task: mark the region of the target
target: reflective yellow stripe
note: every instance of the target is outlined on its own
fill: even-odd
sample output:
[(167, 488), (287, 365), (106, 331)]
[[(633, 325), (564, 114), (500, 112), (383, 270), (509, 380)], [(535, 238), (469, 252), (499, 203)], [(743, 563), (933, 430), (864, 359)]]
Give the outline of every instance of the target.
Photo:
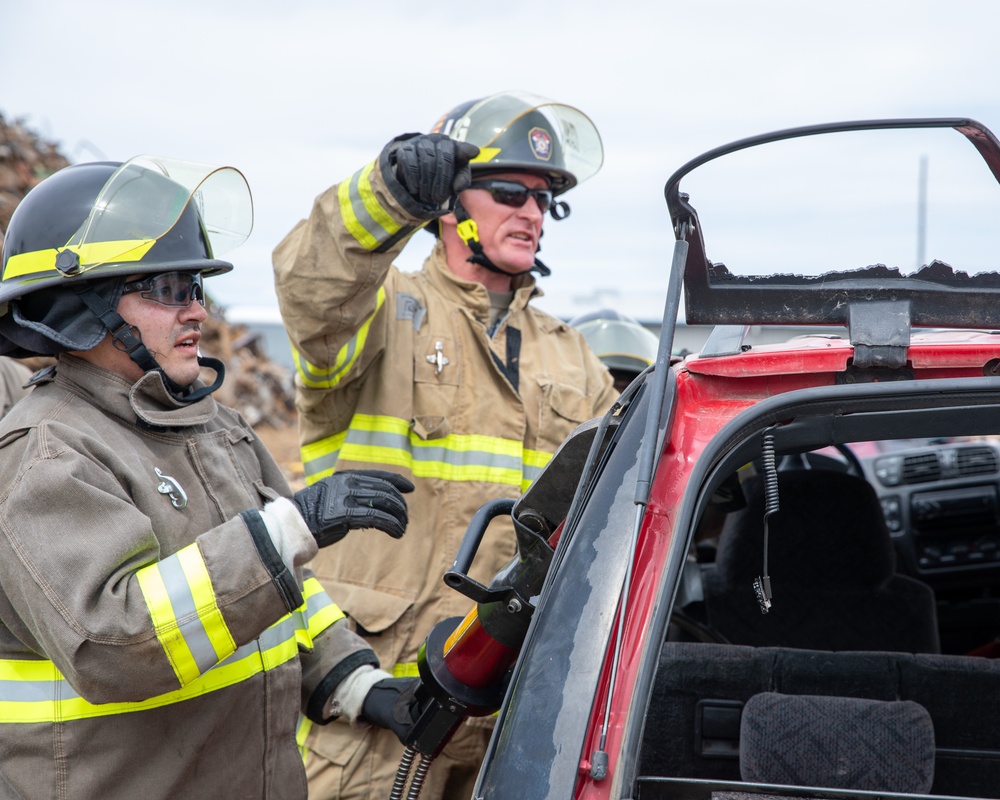
[(385, 236), (378, 236), (383, 242), (397, 233), (403, 227), (381, 205), (371, 187), (371, 175), (374, 170), (374, 162), (366, 168), (362, 170), (358, 182), (358, 188), (361, 200), (366, 211), (384, 232)]
[(407, 662), (403, 663), (397, 663), (392, 670), (392, 675), (395, 677), (419, 677), (419, 670), (416, 662)]
[(76, 693), (50, 660), (0, 660), (0, 723), (41, 723), (108, 716), (157, 708), (188, 700), (244, 681), (264, 671), (273, 669), (297, 657), (296, 626), (299, 621), (295, 615), (287, 615), (261, 634), (257, 640), (241, 647), (227, 659), (206, 672), (184, 687), (142, 701), (98, 704), (91, 704)]
[(198, 611), (198, 616), (213, 647), (217, 662), (222, 661), (237, 649), (233, 637), (217, 604), (215, 594), (207, 568), (196, 545), (191, 545), (176, 554), (186, 577)]
[(396, 417), (356, 414), (352, 419), (348, 430), (303, 446), (302, 454), (307, 483), (311, 483), (334, 472), (339, 460), (409, 468), (415, 477), (457, 481), (481, 481), (522, 488), (535, 479), (541, 468), (552, 456), (546, 452), (524, 450), (520, 441), (476, 434), (454, 434), (435, 440), (424, 440), (410, 430), (409, 421)]
[(172, 609), (169, 595), (156, 565), (138, 571), (137, 578), (141, 589), (158, 639), (182, 687), (198, 674), (197, 666), (178, 627), (176, 618)]
[(299, 723), (296, 730), (296, 740), (303, 763), (307, 760), (309, 750), (306, 745), (306, 741), (313, 724), (305, 715), (300, 714), (299, 719)]
[(312, 577), (305, 580), (303, 586), (304, 603), (296, 613), (300, 615), (300, 625), (296, 633), (298, 644), (305, 649), (312, 649), (314, 639), (329, 627), (347, 615), (335, 604), (323, 588), (318, 579)]
[(521, 487), (524, 492), (541, 473), (544, 468), (552, 459), (554, 454), (543, 451), (525, 449), (523, 454), (524, 468), (524, 474)]
[(313, 639), (317, 638), (322, 632), (341, 619), (345, 618), (346, 614), (336, 605), (331, 601), (322, 608), (311, 614), (308, 619), (308, 632)]
[(284, 639), (275, 645), (261, 651), (261, 659), (265, 670), (272, 670), (298, 656), (299, 652), (297, 641), (297, 637), (294, 633), (289, 637)]
[(362, 247), (369, 251), (374, 251), (402, 228), (380, 204), (371, 187), (370, 177), (376, 165), (372, 162), (350, 178), (340, 183), (338, 187), (338, 200), (343, 221), (346, 228)]
[[(311, 648), (313, 640), (331, 625), (347, 615), (336, 605), (325, 591), (318, 579), (312, 577), (306, 579), (303, 584), (303, 596), (305, 600), (300, 610), (304, 612), (305, 630), (296, 631), (299, 645)], [(306, 741), (313, 724), (304, 714), (300, 714), (296, 734), (296, 742), (304, 764), (309, 753)]]
[(169, 557), (139, 570), (136, 574), (157, 637), (177, 677), (179, 685), (183, 687), (236, 650), (236, 645), (217, 604), (210, 577), (197, 544), (191, 544)]
[(524, 461), (526, 465), (535, 468), (540, 469), (547, 465), (552, 458), (553, 454), (542, 451), (529, 450), (525, 449), (524, 454)]
[(304, 385), (313, 388), (335, 388), (342, 378), (351, 368), (364, 348), (374, 317), (385, 302), (385, 287), (380, 287), (377, 292), (375, 309), (362, 325), (358, 331), (339, 351), (333, 365), (324, 368), (310, 363), (293, 347), (293, 356), (300, 379)]
[(495, 156), (501, 152), (501, 148), (487, 147), (480, 147), (480, 153), (470, 161), (473, 163), (482, 163), (491, 161)]
[[(111, 261), (132, 262), (141, 260), (156, 241), (155, 239), (140, 239), (90, 243), (82, 245), (73, 245), (63, 248), (78, 253), (83, 271)], [(3, 280), (7, 280), (28, 275), (39, 277), (50, 275), (54, 277), (63, 274), (54, 268), (56, 257), (59, 251), (54, 248), (17, 254), (9, 258), (4, 269)]]

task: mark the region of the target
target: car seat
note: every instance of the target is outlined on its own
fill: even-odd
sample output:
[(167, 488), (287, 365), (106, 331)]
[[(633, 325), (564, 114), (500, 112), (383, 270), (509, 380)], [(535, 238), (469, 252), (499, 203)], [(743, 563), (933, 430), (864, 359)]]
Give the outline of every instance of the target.
[(894, 549), (877, 494), (867, 481), (852, 474), (824, 469), (798, 469), (777, 472), (779, 510), (769, 516), (768, 568), (773, 596), (770, 611), (763, 615), (752, 585), (763, 569), (765, 490), (763, 478), (759, 476), (748, 484), (746, 508), (729, 516), (720, 536), (715, 563), (703, 567), (704, 604), (708, 625), (732, 643), (831, 650), (870, 650), (940, 653), (934, 592), (926, 584), (896, 573)]

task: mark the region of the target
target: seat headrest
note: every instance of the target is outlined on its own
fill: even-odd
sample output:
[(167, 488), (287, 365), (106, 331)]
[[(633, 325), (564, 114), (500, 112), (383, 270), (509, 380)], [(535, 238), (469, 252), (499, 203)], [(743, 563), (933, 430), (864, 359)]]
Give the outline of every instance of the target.
[[(778, 473), (779, 510), (769, 517), (769, 571), (771, 576), (822, 587), (881, 588), (895, 573), (895, 556), (881, 506), (874, 489), (862, 478), (831, 470), (794, 470)], [(747, 583), (760, 573), (762, 567), (765, 496), (763, 476), (758, 476), (747, 487), (748, 503), (745, 509), (729, 516), (721, 534), (716, 565), (726, 582)]]
[(934, 776), (935, 740), (933, 724), (927, 709), (914, 701), (882, 701), (856, 698), (782, 694), (766, 692), (753, 695), (744, 706), (740, 732), (740, 769), (742, 780), (749, 782), (873, 791), (925, 794), (930, 791)]

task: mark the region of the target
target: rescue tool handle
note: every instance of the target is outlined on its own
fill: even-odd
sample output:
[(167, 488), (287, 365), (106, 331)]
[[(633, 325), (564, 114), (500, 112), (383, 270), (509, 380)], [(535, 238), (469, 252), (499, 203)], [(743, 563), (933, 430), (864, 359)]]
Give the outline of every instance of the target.
[(490, 521), (495, 517), (505, 514), (509, 515), (513, 510), (516, 500), (508, 498), (500, 498), (488, 502), (479, 508), (470, 521), (467, 530), (451, 568), (444, 576), (445, 583), (476, 602), (489, 602), (504, 596), (510, 589), (504, 588), (491, 590), (469, 577), (468, 573)]

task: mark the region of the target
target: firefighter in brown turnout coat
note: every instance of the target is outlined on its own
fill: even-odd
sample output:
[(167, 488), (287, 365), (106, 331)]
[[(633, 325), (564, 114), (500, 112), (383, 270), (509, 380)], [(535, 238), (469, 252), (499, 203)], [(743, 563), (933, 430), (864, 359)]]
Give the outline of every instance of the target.
[[(610, 376), (577, 331), (533, 306), (540, 293), (530, 272), (549, 273), (537, 256), (545, 212), (560, 220), (569, 210), (559, 196), (600, 169), (603, 150), (594, 124), (577, 109), (525, 93), (509, 92), (462, 104), (443, 117), (431, 134), (406, 134), (391, 141), (374, 161), (317, 197), (309, 218), (300, 222), (274, 251), (275, 280), (283, 317), (295, 347), (302, 455), (308, 482), (348, 469), (379, 468), (397, 472), (414, 481), (407, 538), (389, 548), (372, 536), (351, 553), (324, 551), (311, 563), (318, 576), (395, 677), (414, 676), (419, 644), (439, 619), (466, 614), (470, 601), (442, 583), (471, 517), (487, 500), (518, 497), (575, 426), (609, 409), (616, 396)], [(391, 732), (336, 723), (315, 728), (307, 741), (311, 798), (387, 798), (402, 750)], [(490, 732), (482, 719), (466, 723), (431, 767), (422, 797), (469, 797)], [(473, 574), (486, 581), (514, 555), (514, 536), (497, 522), (481, 545)], [(425, 226), (437, 243), (419, 273), (401, 273), (392, 263), (411, 235)]]
[[(19, 205), (6, 232), (0, 286), (0, 354), (57, 356), (56, 365), (35, 375), (33, 390), (0, 424), (0, 798), (305, 798), (308, 788), (296, 736), (301, 712), (317, 722), (338, 714), (358, 724), (382, 721), (365, 710), (369, 686), (386, 679), (373, 652), (302, 564), (355, 528), (377, 528), (397, 538), (405, 531), (407, 479), (391, 473), (339, 473), (293, 495), (271, 457), (243, 419), (211, 397), (223, 378), (222, 364), (197, 352), (205, 311), (201, 277), (232, 269), (212, 252), (245, 239), (251, 218), (249, 190), (239, 172), (141, 157), (123, 164), (97, 163), (66, 167), (36, 186)], [(202, 365), (216, 370), (209, 385), (198, 380)], [(382, 537), (371, 530), (353, 537)]]

